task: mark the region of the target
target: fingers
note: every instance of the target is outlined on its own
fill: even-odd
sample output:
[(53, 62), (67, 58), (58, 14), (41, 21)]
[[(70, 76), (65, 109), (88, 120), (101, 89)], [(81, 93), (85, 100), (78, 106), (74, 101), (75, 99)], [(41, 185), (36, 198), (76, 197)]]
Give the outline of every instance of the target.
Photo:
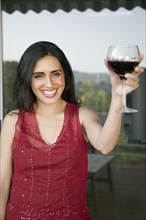
[(131, 87), (135, 88), (139, 87), (139, 79), (140, 81), (139, 77), (140, 75), (144, 70), (144, 68), (142, 67), (138, 67), (140, 66), (136, 67), (133, 73), (129, 73), (125, 74), (125, 78), (127, 79), (125, 82), (127, 86), (131, 86)]
[(125, 74), (125, 78), (131, 78), (135, 79), (136, 76), (136, 78), (140, 76), (138, 75), (140, 75), (144, 72), (144, 68), (139, 66), (138, 66), (136, 67), (135, 67), (134, 71), (131, 73), (127, 73)]
[(139, 72), (137, 73), (136, 72), (132, 73), (133, 74), (129, 73), (125, 74), (125, 78), (128, 80), (129, 79), (136, 81), (139, 81)]
[[(110, 74), (111, 75), (115, 77), (116, 78), (120, 77), (117, 75), (119, 74), (115, 73), (115, 72), (111, 66), (109, 65), (107, 60), (105, 58), (104, 60), (105, 66), (106, 66)], [(120, 79), (121, 78), (119, 78), (119, 79)]]
[(140, 62), (143, 60), (144, 56), (143, 54), (140, 54), (139, 58), (140, 56)]
[[(136, 66), (138, 67), (135, 67), (133, 74), (135, 74), (139, 75), (144, 72), (144, 68), (140, 66)], [(140, 62), (143, 60), (144, 56), (143, 54), (140, 54), (139, 58), (140, 56)]]
[(108, 70), (113, 72), (113, 68), (109, 65), (107, 60), (105, 58), (104, 60), (105, 66), (106, 66)]
[(111, 66), (109, 65), (106, 59), (104, 59), (105, 66), (106, 66), (108, 70), (112, 70)]
[(125, 77), (126, 78), (125, 83), (126, 85), (132, 87), (136, 89), (138, 86), (139, 88), (139, 77), (137, 73), (135, 72), (132, 74), (126, 74)]
[(139, 79), (138, 78), (136, 79), (129, 79), (125, 80), (125, 84), (128, 86), (133, 87), (135, 89), (139, 87)]
[(137, 66), (136, 68), (135, 66), (134, 73), (139, 75), (144, 72), (144, 68), (140, 66)]

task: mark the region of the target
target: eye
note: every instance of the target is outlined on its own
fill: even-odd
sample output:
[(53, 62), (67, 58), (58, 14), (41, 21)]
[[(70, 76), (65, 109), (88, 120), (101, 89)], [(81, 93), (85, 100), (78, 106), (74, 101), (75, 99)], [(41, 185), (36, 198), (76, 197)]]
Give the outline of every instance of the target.
[(61, 73), (60, 71), (56, 71), (56, 72), (51, 73), (52, 77), (58, 77), (62, 74)]
[(42, 73), (34, 73), (33, 76), (33, 78), (37, 79), (42, 78), (43, 78), (44, 74)]

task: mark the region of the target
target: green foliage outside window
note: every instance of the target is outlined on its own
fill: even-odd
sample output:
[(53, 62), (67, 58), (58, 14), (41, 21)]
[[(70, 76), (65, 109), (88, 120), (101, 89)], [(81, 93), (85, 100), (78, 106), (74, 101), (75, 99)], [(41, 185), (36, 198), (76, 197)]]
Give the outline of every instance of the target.
[(80, 82), (76, 84), (76, 87), (78, 87), (77, 92), (78, 96), (81, 98), (82, 102), (82, 104), (90, 107), (96, 111), (97, 112), (108, 112), (109, 107), (110, 103), (110, 93), (107, 91), (106, 86), (103, 85), (103, 87), (99, 86), (98, 83), (97, 83), (93, 81), (88, 81), (86, 82)]
[(9, 61), (7, 61), (3, 63), (3, 72), (4, 72), (3, 76), (3, 80), (4, 86), (3, 84), (4, 91), (3, 89), (4, 95), (4, 101), (3, 99), (4, 105), (4, 115), (7, 111), (7, 109), (11, 102), (13, 97), (13, 84), (15, 80), (16, 74), (17, 64), (19, 64), (15, 61), (11, 62)]

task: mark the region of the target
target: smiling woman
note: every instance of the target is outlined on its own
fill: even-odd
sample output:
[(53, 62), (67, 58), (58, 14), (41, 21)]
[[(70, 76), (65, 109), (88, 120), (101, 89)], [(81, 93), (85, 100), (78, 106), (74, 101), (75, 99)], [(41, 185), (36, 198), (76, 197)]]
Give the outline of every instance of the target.
[[(17, 11), (10, 15), (4, 11), (2, 12), (3, 30), (3, 57), (4, 61), (17, 61), (27, 46), (33, 43), (33, 42), (43, 40), (55, 42), (64, 50), (68, 57), (68, 59), (72, 65), (73, 71), (79, 71), (75, 76), (75, 80), (82, 72), (82, 79), (80, 76), (80, 81), (86, 81), (86, 75), (88, 76), (89, 80), (93, 80), (96, 85), (99, 81), (99, 75), (102, 82), (105, 74), (107, 77), (107, 70), (103, 61), (107, 53), (107, 49), (110, 44), (119, 44), (127, 43), (136, 44), (139, 46), (141, 53), (145, 53), (144, 49), (145, 47), (145, 10), (139, 7), (136, 7), (130, 11), (120, 8), (114, 12), (107, 9), (98, 12), (88, 9), (84, 12), (80, 12), (76, 10), (73, 10), (69, 13), (65, 13), (64, 11), (58, 10), (54, 13), (50, 13), (49, 11), (42, 11), (39, 15), (31, 11), (27, 12), (27, 14), (23, 14)], [(136, 95), (132, 94), (128, 96), (128, 104), (134, 106), (139, 110), (140, 114), (131, 117), (127, 115), (125, 124), (129, 125), (126, 129), (128, 137), (130, 140), (134, 139), (138, 141), (145, 140), (145, 125), (144, 121), (145, 115), (144, 113), (146, 109), (144, 95), (140, 95), (145, 93), (145, 87), (144, 83), (145, 79), (145, 74), (143, 74), (139, 89), (136, 93)], [(10, 81), (12, 83), (11, 76), (12, 72), (8, 70), (8, 73), (5, 73), (4, 82), (5, 97), (0, 99), (4, 101), (5, 113), (8, 106), (8, 98), (12, 94)], [(145, 66), (145, 59), (142, 60), (140, 65)], [(29, 38), (26, 38), (26, 33), (29, 33)], [(91, 78), (92, 72), (95, 78)], [(7, 77), (9, 83), (7, 83), (5, 77)], [(135, 26), (137, 27), (137, 31), (135, 33)], [(106, 80), (104, 82), (107, 86)], [(6, 72), (7, 68), (3, 71)], [(110, 27), (110, 33), (109, 30), (109, 25)]]
[[(112, 110), (118, 107), (121, 102), (121, 97), (114, 91), (111, 107), (105, 124), (103, 128), (100, 124), (98, 115), (84, 106), (80, 107), (79, 102), (74, 93), (74, 81), (73, 72), (67, 62), (55, 54), (51, 54), (57, 58), (63, 70), (65, 85), (61, 99), (56, 99), (55, 104), (48, 104), (48, 100), (57, 97), (59, 86), (50, 81), (51, 72), (45, 69), (42, 75), (42, 68), (35, 71), (38, 75), (31, 76), (34, 72), (34, 67), (41, 55), (34, 59), (38, 52), (34, 52), (23, 62), (19, 62), (18, 72), (22, 77), (18, 78), (15, 89), (15, 102), (13, 106), (14, 111), (6, 116), (3, 125), (1, 136), (1, 146), (2, 166), (0, 174), (1, 175), (2, 211), (0, 218), (4, 219), (5, 212), (10, 220), (29, 218), (42, 219), (52, 220), (58, 218), (62, 219), (85, 220), (90, 219), (86, 204), (87, 159), (87, 154), (89, 142), (103, 153), (109, 153), (117, 141), (121, 123), (121, 115), (114, 114)], [(108, 72), (103, 62), (109, 44), (113, 43), (128, 42), (138, 44), (142, 53), (145, 47), (145, 12), (142, 8), (136, 7), (132, 11), (128, 11), (121, 8), (115, 12), (104, 10), (99, 13), (89, 9), (83, 13), (73, 10), (69, 13), (58, 10), (54, 13), (43, 11), (39, 14), (29, 11), (26, 15), (22, 14), (18, 11), (10, 15), (4, 11), (2, 12), (3, 18), (3, 55), (4, 61), (11, 60), (18, 60), (25, 48), (36, 41), (42, 40), (55, 42), (63, 48), (72, 64), (74, 70), (84, 71), (83, 80), (85, 79), (85, 72), (104, 72)], [(142, 78), (140, 86), (134, 100), (139, 104), (140, 114), (133, 116), (131, 124), (131, 119), (128, 118), (128, 125), (132, 126), (133, 137), (139, 140), (145, 139), (145, 122), (145, 96), (140, 94), (145, 94), (145, 78)], [(105, 1), (95, 1), (95, 3), (107, 7), (109, 3), (121, 7), (127, 6), (127, 2), (130, 6), (137, 6), (137, 1)], [(46, 6), (45, 1), (35, 1), (35, 6), (29, 1), (25, 1), (19, 0), (15, 5), (18, 10), (20, 4), (26, 12), (30, 5), (34, 7), (40, 5)], [(62, 1), (73, 8), (86, 4), (86, 8), (95, 8), (91, 1), (80, 1)], [(36, 96), (32, 90), (32, 80), (38, 82), (40, 76), (45, 78), (39, 80), (42, 84), (35, 88)], [(9, 10), (13, 11), (13, 6), (8, 5), (9, 1), (3, 0), (2, 5), (7, 4)], [(59, 1), (53, 1), (53, 5), (59, 10)], [(11, 178), (13, 178), (13, 184), (11, 187)], [(27, 32), (30, 37), (25, 38)], [(12, 68), (8, 72), (12, 75)], [(103, 85), (101, 80), (99, 87)], [(8, 97), (5, 94), (4, 101)], [(136, 84), (138, 79), (133, 83)], [(133, 120), (134, 116), (136, 121)]]
[(65, 87), (65, 81), (64, 72), (58, 60), (53, 56), (47, 55), (37, 61), (34, 67), (33, 72), (31, 83), (31, 88), (33, 92), (37, 98), (38, 99), (37, 102), (44, 102), (49, 104), (49, 103), (53, 104), (55, 102), (60, 101), (63, 91)]
[[(66, 101), (70, 101), (75, 104), (78, 102), (75, 96), (74, 87), (74, 77), (70, 65), (68, 61), (65, 57), (63, 51), (60, 49), (56, 50), (56, 44), (50, 43), (44, 41), (42, 42), (35, 43), (27, 49), (21, 58), (18, 67), (18, 73), (15, 84), (14, 90), (14, 94), (15, 100), (11, 110), (13, 110), (21, 107), (27, 111), (35, 100), (38, 98), (37, 94), (39, 93), (39, 99), (41, 95), (47, 95), (46, 91), (51, 91), (52, 95), (54, 93), (55, 102), (60, 96)], [(49, 100), (53, 102), (53, 99)], [(19, 75), (21, 75), (21, 80)], [(26, 64), (27, 61), (27, 66)]]
[[(14, 99), (12, 103), (12, 111), (5, 116), (1, 134), (1, 178), (1, 196), (0, 219), (14, 220), (17, 219), (54, 220), (58, 219), (65, 220), (91, 220), (86, 203), (86, 191), (88, 171), (88, 159), (87, 154), (90, 143), (97, 150), (104, 154), (111, 152), (114, 148), (119, 137), (121, 126), (122, 114), (112, 111), (122, 105), (121, 82), (118, 76), (110, 67), (105, 60), (105, 64), (109, 72), (111, 79), (111, 85), (112, 97), (109, 112), (106, 120), (103, 126), (101, 125), (98, 114), (88, 107), (82, 106), (75, 94), (73, 71), (64, 53), (58, 46), (53, 43), (45, 41), (39, 41), (29, 46), (23, 54), (18, 65), (16, 79), (14, 85)], [(143, 67), (137, 67), (132, 74), (127, 74), (127, 81), (126, 92), (129, 93), (137, 88), (139, 76), (143, 71)]]

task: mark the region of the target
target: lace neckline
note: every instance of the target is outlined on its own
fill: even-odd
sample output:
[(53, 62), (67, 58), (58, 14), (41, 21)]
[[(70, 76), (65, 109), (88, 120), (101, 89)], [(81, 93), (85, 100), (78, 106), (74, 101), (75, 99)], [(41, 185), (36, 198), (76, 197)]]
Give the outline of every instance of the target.
[(32, 111), (35, 123), (36, 132), (36, 136), (38, 136), (38, 137), (43, 143), (43, 147), (46, 148), (54, 148), (61, 139), (64, 134), (66, 129), (66, 124), (68, 123), (65, 123), (69, 120), (68, 119), (67, 120), (68, 116), (67, 112), (69, 103), (66, 103), (66, 105), (64, 111), (64, 117), (62, 126), (61, 130), (56, 139), (57, 140), (53, 142), (55, 143), (46, 143), (46, 141), (42, 138), (41, 133), (39, 128), (38, 123), (36, 116), (36, 114), (34, 106), (32, 106)]

